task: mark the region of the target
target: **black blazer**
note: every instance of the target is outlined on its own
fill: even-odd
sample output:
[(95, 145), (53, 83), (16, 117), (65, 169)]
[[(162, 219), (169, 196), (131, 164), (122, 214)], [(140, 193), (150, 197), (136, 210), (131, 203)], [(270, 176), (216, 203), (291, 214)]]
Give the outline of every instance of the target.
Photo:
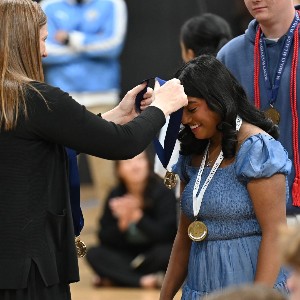
[(35, 87), (42, 93), (44, 99), (37, 93), (33, 91), (28, 91), (26, 100), (28, 111), (28, 118), (20, 115), (16, 129), (9, 131), (0, 131), (0, 281), (0, 289), (18, 289), (26, 287), (31, 263), (36, 264), (46, 285), (74, 282), (79, 280), (78, 264), (75, 247), (73, 225), (69, 199), (67, 165), (66, 146), (78, 151), (107, 159), (125, 159), (135, 156), (145, 148), (151, 141), (166, 121), (162, 111), (154, 107), (149, 108), (133, 121), (123, 126), (108, 122), (86, 110), (67, 94), (58, 89), (45, 84), (34, 83)]

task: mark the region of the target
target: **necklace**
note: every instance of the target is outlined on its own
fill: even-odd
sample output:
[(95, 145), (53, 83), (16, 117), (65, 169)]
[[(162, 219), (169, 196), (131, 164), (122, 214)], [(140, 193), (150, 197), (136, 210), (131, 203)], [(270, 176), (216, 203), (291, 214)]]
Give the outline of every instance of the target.
[(208, 155), (208, 161), (206, 163), (205, 167), (211, 167), (213, 160), (209, 160), (209, 153)]
[[(201, 163), (196, 179), (195, 184), (193, 190), (193, 211), (195, 219), (188, 227), (188, 235), (192, 240), (197, 242), (205, 239), (208, 233), (207, 227), (203, 222), (198, 220), (198, 217), (204, 194), (208, 186), (216, 172), (222, 162), (224, 157), (223, 155), (223, 151), (221, 150), (209, 174), (199, 192), (199, 188), (206, 161), (208, 154), (208, 150), (210, 145), (210, 141), (205, 150)], [(242, 124), (242, 119), (237, 115), (236, 122), (236, 130), (238, 131)]]
[[(211, 167), (213, 164), (214, 160), (213, 158), (211, 159), (210, 159), (212, 155), (213, 154), (214, 154), (214, 151), (215, 153), (217, 148), (215, 148), (215, 149), (210, 152), (212, 153), (209, 153), (209, 148), (207, 154), (207, 158), (206, 162), (205, 167)], [(213, 157), (216, 156), (214, 155), (213, 155)]]

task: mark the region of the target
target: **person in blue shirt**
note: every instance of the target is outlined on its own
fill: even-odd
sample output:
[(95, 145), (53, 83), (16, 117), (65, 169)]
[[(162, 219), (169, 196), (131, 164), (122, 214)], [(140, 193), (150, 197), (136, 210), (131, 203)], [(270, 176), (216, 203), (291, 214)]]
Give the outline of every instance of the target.
[(288, 177), (290, 194), (287, 205), (287, 219), (289, 224), (299, 222), (300, 218), (300, 170), (299, 145), (300, 135), (299, 130), (300, 102), (300, 87), (299, 83), (300, 69), (298, 58), (299, 47), (298, 43), (299, 35), (299, 6), (294, 7), (293, 0), (262, 0), (258, 1), (244, 0), (247, 9), (255, 19), (251, 21), (245, 33), (233, 39), (219, 51), (217, 58), (225, 64), (245, 89), (249, 100), (266, 113), (279, 127), (280, 133), (279, 140), (288, 152), (293, 164), (292, 172)]
[[(126, 6), (123, 0), (43, 0), (41, 5), (47, 17), (49, 35), (47, 40), (48, 56), (43, 62), (45, 69), (45, 78), (46, 82), (52, 85), (57, 86), (68, 92), (76, 95), (75, 99), (81, 104), (89, 107), (105, 103), (114, 104), (116, 103), (120, 85), (120, 68), (119, 57), (123, 47), (126, 32), (127, 20), (127, 11)], [(111, 98), (106, 100), (109, 94)]]

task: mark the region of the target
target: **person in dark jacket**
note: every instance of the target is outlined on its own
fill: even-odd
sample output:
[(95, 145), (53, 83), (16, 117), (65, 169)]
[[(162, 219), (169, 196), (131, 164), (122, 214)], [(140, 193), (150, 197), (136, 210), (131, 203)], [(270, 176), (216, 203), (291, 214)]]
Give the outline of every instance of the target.
[(99, 235), (100, 244), (90, 249), (87, 254), (87, 260), (96, 273), (95, 285), (101, 286), (109, 284), (124, 286), (150, 288), (159, 287), (168, 263), (173, 241), (177, 230), (176, 217), (176, 198), (173, 191), (165, 187), (161, 178), (154, 174), (149, 152), (145, 151), (132, 159), (116, 161), (116, 172), (119, 182), (112, 190), (107, 198), (103, 214), (98, 222), (100, 226)]

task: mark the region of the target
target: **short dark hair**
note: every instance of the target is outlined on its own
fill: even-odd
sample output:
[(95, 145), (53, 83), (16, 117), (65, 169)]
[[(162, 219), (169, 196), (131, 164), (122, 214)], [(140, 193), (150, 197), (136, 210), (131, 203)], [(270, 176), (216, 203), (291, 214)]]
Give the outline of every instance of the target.
[(194, 17), (188, 20), (182, 25), (180, 33), (180, 39), (184, 45), (188, 49), (192, 49), (197, 57), (202, 54), (210, 54), (214, 55), (232, 38), (232, 34), (231, 29), (229, 24), (226, 20), (219, 16), (211, 13), (206, 13), (199, 16)]

